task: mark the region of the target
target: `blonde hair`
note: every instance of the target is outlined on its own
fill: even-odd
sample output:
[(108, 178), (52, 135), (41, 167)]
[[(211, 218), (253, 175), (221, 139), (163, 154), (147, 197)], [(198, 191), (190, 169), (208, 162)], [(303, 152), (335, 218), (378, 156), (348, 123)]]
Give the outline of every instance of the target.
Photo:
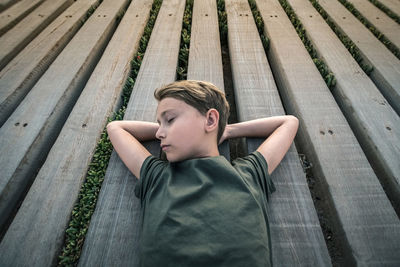
[(219, 113), (219, 118), (217, 140), (218, 143), (225, 129), (229, 115), (229, 105), (225, 97), (224, 92), (211, 83), (202, 81), (188, 80), (181, 81), (177, 81), (164, 86), (155, 90), (154, 96), (158, 102), (167, 97), (171, 97), (183, 101), (187, 104), (197, 109), (202, 115), (206, 115), (207, 111), (212, 108), (216, 109)]

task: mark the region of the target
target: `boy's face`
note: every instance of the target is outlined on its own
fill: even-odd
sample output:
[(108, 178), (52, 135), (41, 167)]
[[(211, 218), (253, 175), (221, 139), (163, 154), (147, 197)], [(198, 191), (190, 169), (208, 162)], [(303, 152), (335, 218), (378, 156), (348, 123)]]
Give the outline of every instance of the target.
[(172, 162), (181, 161), (187, 159), (195, 158), (203, 156), (202, 145), (205, 141), (205, 129), (206, 117), (193, 107), (178, 99), (168, 97), (161, 100), (158, 105), (157, 112), (157, 121), (160, 126), (156, 134), (156, 138), (160, 139), (162, 149), (166, 154), (168, 161)]

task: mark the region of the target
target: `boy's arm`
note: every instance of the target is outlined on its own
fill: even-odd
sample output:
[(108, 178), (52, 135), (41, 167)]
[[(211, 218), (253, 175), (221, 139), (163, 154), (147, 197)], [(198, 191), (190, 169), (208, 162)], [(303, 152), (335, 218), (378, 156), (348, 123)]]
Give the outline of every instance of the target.
[(138, 178), (140, 178), (140, 170), (144, 161), (150, 154), (148, 150), (140, 143), (141, 141), (156, 140), (155, 135), (159, 127), (157, 123), (138, 121), (112, 121), (107, 126), (107, 132), (114, 148), (123, 162), (134, 175)]
[(299, 122), (297, 118), (291, 115), (284, 116), (276, 116), (267, 118), (259, 119), (233, 124), (227, 125), (220, 142), (221, 142), (228, 138), (247, 137), (268, 137), (257, 149), (264, 157), (267, 161), (269, 174), (271, 174), (273, 171), (279, 164), (288, 150), (297, 132)]

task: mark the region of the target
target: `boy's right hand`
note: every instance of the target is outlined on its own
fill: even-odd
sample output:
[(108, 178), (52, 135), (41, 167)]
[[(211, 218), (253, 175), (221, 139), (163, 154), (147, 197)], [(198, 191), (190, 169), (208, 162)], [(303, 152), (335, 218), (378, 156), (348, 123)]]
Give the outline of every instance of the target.
[(139, 179), (141, 166), (146, 158), (152, 154), (140, 143), (142, 141), (155, 140), (155, 134), (160, 126), (156, 123), (137, 121), (112, 121), (107, 126), (107, 132), (114, 148), (123, 162), (132, 173)]

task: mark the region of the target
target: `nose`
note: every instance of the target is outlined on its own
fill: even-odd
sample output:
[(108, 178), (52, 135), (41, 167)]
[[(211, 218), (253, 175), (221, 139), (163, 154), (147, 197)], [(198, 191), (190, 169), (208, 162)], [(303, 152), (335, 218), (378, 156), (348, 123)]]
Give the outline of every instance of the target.
[(156, 134), (156, 138), (161, 140), (161, 139), (165, 137), (165, 135), (163, 127), (160, 126), (157, 131)]

